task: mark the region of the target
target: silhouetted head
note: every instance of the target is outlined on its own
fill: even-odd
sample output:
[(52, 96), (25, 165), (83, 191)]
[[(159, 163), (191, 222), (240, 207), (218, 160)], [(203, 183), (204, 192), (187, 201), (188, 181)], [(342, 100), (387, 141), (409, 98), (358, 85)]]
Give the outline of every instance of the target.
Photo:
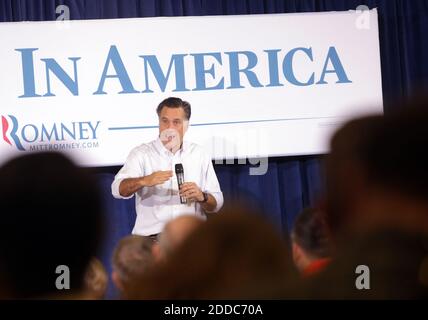
[(426, 167), (428, 160), (428, 152), (425, 146), (428, 145), (428, 104), (425, 98), (417, 98), (407, 102), (399, 107), (395, 108), (396, 112), (383, 116), (370, 116), (350, 121), (337, 131), (331, 142), (331, 152), (327, 159), (327, 198), (328, 224), (334, 233), (345, 230), (363, 219), (366, 226), (372, 222), (378, 224), (386, 224), (422, 226), (426, 221), (428, 215), (424, 214), (424, 209), (428, 204), (428, 171)]
[(113, 270), (112, 275), (112, 279), (116, 287), (125, 295), (130, 284), (134, 282), (136, 278), (140, 276), (146, 272), (153, 262), (152, 249), (153, 242), (147, 237), (136, 235), (130, 235), (121, 239), (116, 246), (113, 253), (112, 264)]
[[(77, 166), (65, 156), (57, 153), (34, 153), (24, 155), (11, 160), (0, 168), (0, 277), (2, 287), (7, 289), (9, 296), (23, 298), (38, 297), (79, 291), (82, 287), (83, 277), (89, 261), (95, 254), (101, 231), (101, 205), (99, 192), (95, 182), (89, 174)], [(56, 284), (59, 276), (68, 276), (56, 268), (61, 265), (66, 266), (70, 273), (70, 290), (58, 290)], [(66, 286), (67, 281), (60, 278), (59, 282)]]
[(204, 220), (197, 216), (189, 215), (184, 215), (176, 218), (170, 221), (166, 224), (159, 237), (159, 241), (153, 245), (153, 252), (156, 259), (159, 260), (164, 259), (170, 255), (171, 255), (174, 250), (181, 245), (188, 236), (204, 223)]
[(300, 271), (304, 271), (313, 261), (330, 257), (331, 253), (330, 246), (330, 240), (328, 234), (326, 225), (324, 221), (324, 216), (322, 212), (314, 208), (305, 208), (295, 219), (291, 234), (293, 258), (295, 264), (299, 269)]
[(294, 272), (291, 261), (290, 251), (275, 228), (263, 219), (261, 215), (242, 208), (229, 208), (214, 216), (195, 230), (162, 264), (157, 264), (155, 269), (136, 285), (133, 296), (135, 298), (178, 299), (268, 298), (273, 296), (285, 286), (287, 277)]

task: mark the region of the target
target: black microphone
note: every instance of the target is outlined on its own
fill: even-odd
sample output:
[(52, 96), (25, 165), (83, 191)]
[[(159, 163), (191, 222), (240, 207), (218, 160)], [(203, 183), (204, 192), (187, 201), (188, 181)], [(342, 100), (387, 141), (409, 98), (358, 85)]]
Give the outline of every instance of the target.
[[(176, 164), (175, 165), (175, 172), (177, 177), (178, 187), (180, 191), (181, 186), (184, 182), (184, 172), (183, 165), (180, 163)], [(181, 196), (180, 197), (180, 202), (181, 204), (185, 204), (187, 203), (187, 199)]]

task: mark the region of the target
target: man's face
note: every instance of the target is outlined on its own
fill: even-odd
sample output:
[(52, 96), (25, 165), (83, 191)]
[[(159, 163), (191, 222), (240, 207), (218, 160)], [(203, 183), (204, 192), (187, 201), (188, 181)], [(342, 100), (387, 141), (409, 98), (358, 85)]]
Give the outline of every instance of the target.
[(187, 129), (188, 123), (185, 117), (185, 113), (183, 107), (175, 108), (163, 107), (160, 113), (159, 118), (159, 131), (162, 142), (168, 149), (178, 149), (181, 145), (185, 133)]

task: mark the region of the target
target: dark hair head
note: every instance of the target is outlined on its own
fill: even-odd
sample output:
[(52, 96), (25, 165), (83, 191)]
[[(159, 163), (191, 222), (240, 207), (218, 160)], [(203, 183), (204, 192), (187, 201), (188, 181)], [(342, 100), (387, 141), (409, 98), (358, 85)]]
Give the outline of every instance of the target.
[(427, 168), (428, 158), (428, 99), (425, 102), (425, 108), (415, 108), (416, 104), (411, 104), (399, 112), (385, 116), (382, 122), (374, 132), (371, 138), (368, 142), (366, 152), (364, 155), (367, 171), (367, 175), (371, 182), (381, 185), (383, 187), (395, 190), (407, 195), (421, 199), (427, 200), (428, 188), (428, 172)]
[(156, 111), (159, 117), (161, 112), (164, 107), (173, 108), (183, 108), (185, 114), (186, 120), (190, 120), (191, 114), (191, 106), (188, 102), (176, 97), (169, 97), (161, 102), (158, 106)]
[(330, 152), (327, 156), (326, 161), (326, 180), (327, 214), (326, 218), (330, 233), (335, 233), (340, 230), (348, 218), (347, 212), (349, 208), (354, 202), (353, 197), (355, 193), (356, 179), (363, 178), (363, 172), (366, 176), (368, 142), (381, 123), (383, 118), (380, 116), (370, 116), (349, 121), (334, 134), (331, 141)]
[(292, 232), (292, 240), (296, 243), (309, 254), (315, 258), (324, 258), (330, 256), (330, 247), (328, 234), (325, 222), (324, 223), (323, 215), (318, 210), (311, 208), (306, 208), (296, 217)]
[(428, 100), (417, 98), (395, 108), (396, 111), (384, 116), (371, 116), (350, 121), (333, 136), (331, 158), (335, 160), (331, 167), (340, 166), (341, 162), (350, 161), (354, 162), (360, 166), (369, 183), (410, 195), (425, 199), (428, 192), (428, 171), (426, 167), (428, 160), (428, 152), (426, 148), (428, 144)]
[(392, 107), (388, 106), (395, 111), (387, 115), (370, 116), (352, 120), (339, 129), (332, 138), (331, 151), (327, 158), (327, 170), (328, 224), (332, 231), (341, 229), (348, 218), (348, 210), (353, 204), (353, 194), (358, 194), (358, 188), (364, 188), (371, 187), (391, 194), (402, 195), (415, 201), (427, 203), (428, 185), (428, 171), (426, 167), (428, 160), (428, 152), (426, 148), (428, 144), (428, 99), (424, 97), (415, 97)]
[(24, 155), (11, 160), (0, 168), (0, 209), (1, 213), (0, 234), (0, 285), (7, 289), (12, 297), (27, 298), (63, 293), (56, 288), (56, 279), (61, 275), (56, 273), (56, 268), (60, 265), (66, 265), (70, 271), (70, 292), (81, 289), (83, 277), (90, 258), (95, 254), (101, 230), (101, 204), (98, 188), (89, 173), (78, 167), (62, 154), (45, 152)]
[(275, 290), (282, 290), (293, 270), (290, 252), (277, 230), (264, 219), (260, 213), (251, 211), (240, 207), (223, 208), (223, 212), (212, 217), (187, 237), (181, 245), (174, 251), (163, 265), (158, 265), (147, 277), (136, 282), (135, 292), (132, 297), (156, 299), (210, 299), (265, 298), (272, 297)]
[(136, 235), (130, 235), (121, 239), (116, 246), (113, 253), (112, 262), (112, 267), (118, 274), (123, 284), (133, 280), (137, 276), (144, 273), (146, 271), (153, 261), (152, 252), (152, 248), (153, 242), (147, 237)]

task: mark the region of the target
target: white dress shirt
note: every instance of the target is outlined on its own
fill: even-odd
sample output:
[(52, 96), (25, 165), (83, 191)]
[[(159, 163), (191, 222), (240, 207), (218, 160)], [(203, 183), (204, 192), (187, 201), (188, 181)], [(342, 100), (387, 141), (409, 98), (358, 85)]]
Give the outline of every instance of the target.
[(123, 199), (132, 198), (120, 195), (119, 188), (121, 181), (127, 178), (133, 178), (145, 176), (157, 171), (172, 170), (173, 176), (163, 184), (150, 187), (144, 187), (136, 192), (136, 222), (132, 233), (145, 236), (159, 233), (168, 221), (178, 216), (186, 214), (195, 215), (205, 218), (205, 214), (200, 204), (196, 202), (181, 204), (178, 192), (178, 185), (175, 173), (175, 163), (182, 163), (184, 170), (184, 182), (195, 182), (202, 191), (211, 194), (216, 200), (217, 204), (214, 212), (219, 211), (223, 204), (223, 195), (209, 155), (197, 144), (184, 141), (181, 149), (174, 154), (164, 147), (159, 137), (157, 140), (138, 146), (131, 151), (124, 165), (117, 174), (112, 184), (112, 193), (115, 198)]

